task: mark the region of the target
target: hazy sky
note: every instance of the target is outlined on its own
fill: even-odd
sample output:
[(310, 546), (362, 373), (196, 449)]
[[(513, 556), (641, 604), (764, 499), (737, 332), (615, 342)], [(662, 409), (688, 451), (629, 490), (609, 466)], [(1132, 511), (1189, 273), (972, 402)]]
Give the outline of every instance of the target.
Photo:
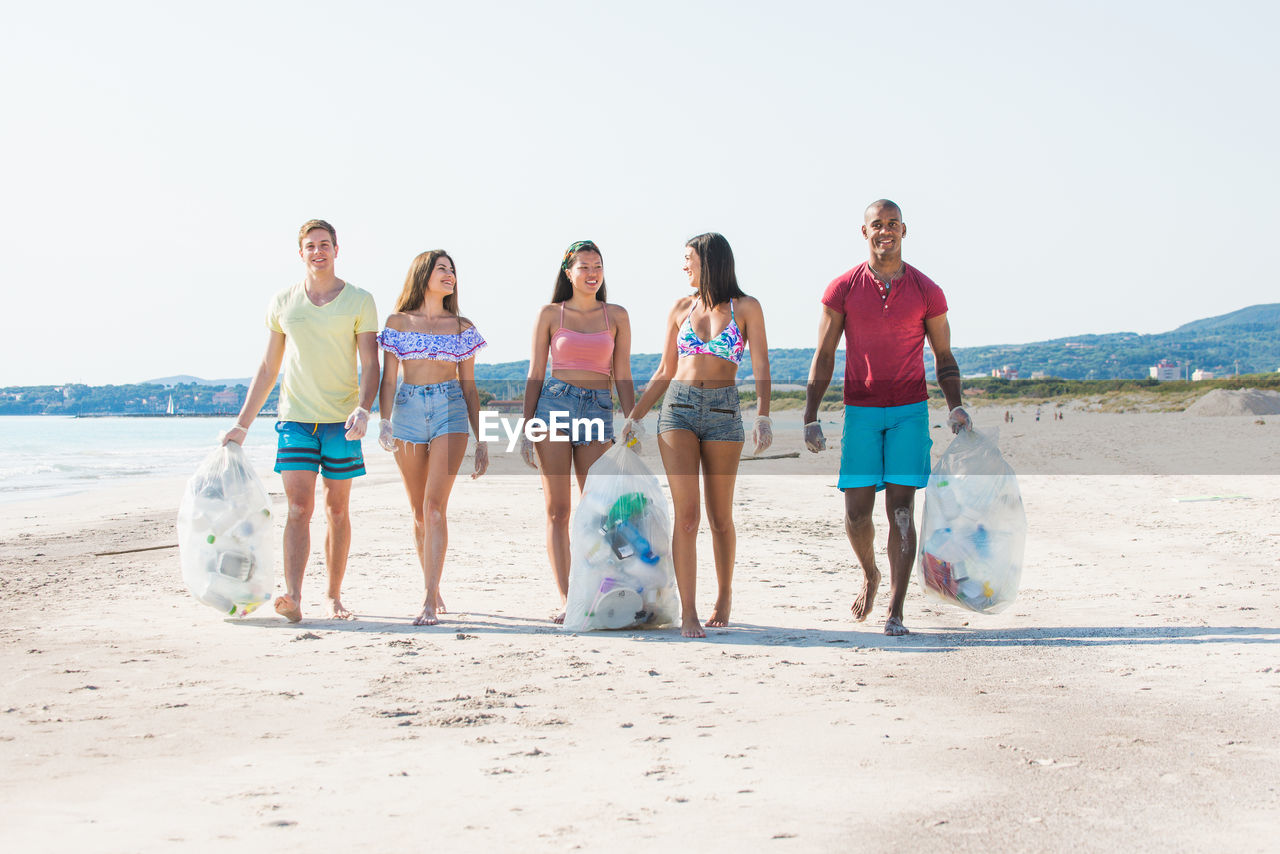
[(763, 302), (772, 347), (813, 346), (822, 287), (867, 255), (857, 231), (866, 202), (888, 195), (904, 207), (906, 257), (947, 291), (954, 346), (1032, 341), (1086, 332), (1162, 332), (1186, 321), (1280, 299), (1276, 153), (1280, 147), (1277, 3), (1077, 2), (1070, 4), (927, 2), (376, 3), (10, 3), (0, 37), (0, 212), (8, 295), (0, 385), (133, 382), (184, 372), (209, 378), (250, 376), (267, 339), (263, 316), (270, 294), (300, 278), (295, 229), (309, 217), (327, 218), (339, 229), (338, 275), (372, 292), (385, 318), (416, 252), (443, 246), (457, 261), (461, 307), (491, 342), (481, 362), (526, 359), (536, 307), (547, 301), (563, 248), (587, 237), (603, 248), (610, 298), (630, 309), (637, 353), (657, 351), (668, 306), (687, 289), (680, 270), (683, 241), (700, 231), (722, 231), (734, 246), (741, 286)]

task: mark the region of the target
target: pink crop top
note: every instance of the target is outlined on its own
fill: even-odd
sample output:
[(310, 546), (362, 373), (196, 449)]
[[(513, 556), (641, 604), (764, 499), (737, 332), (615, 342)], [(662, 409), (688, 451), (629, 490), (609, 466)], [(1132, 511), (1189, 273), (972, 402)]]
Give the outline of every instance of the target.
[(602, 304), (606, 325), (606, 330), (593, 333), (579, 332), (567, 329), (563, 326), (564, 306), (561, 302), (560, 328), (551, 336), (550, 351), (553, 370), (584, 370), (611, 376), (614, 345), (613, 337), (608, 327), (607, 304)]

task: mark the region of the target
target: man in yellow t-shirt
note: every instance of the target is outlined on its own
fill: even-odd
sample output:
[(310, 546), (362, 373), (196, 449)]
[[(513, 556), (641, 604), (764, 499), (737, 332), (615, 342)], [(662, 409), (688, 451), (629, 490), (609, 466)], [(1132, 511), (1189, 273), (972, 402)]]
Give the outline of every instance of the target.
[(284, 541), (285, 593), (275, 599), (275, 610), (293, 623), (301, 620), (301, 586), (310, 550), (310, 524), (314, 509), (317, 475), (322, 475), (328, 534), (324, 543), (329, 586), (324, 600), (329, 618), (353, 619), (355, 615), (342, 604), (340, 596), (351, 539), (349, 500), (352, 479), (365, 473), (360, 441), (366, 433), (370, 409), (379, 387), (380, 371), (375, 337), (378, 330), (375, 302), (369, 293), (337, 278), (333, 269), (338, 250), (335, 228), (323, 220), (310, 220), (299, 231), (299, 253), (307, 269), (303, 281), (275, 294), (267, 313), (269, 338), (264, 358), (252, 382), (235, 426), (225, 434), (223, 442), (242, 442), (284, 367), (278, 410), (278, 446), (275, 470), (281, 474), (288, 504)]

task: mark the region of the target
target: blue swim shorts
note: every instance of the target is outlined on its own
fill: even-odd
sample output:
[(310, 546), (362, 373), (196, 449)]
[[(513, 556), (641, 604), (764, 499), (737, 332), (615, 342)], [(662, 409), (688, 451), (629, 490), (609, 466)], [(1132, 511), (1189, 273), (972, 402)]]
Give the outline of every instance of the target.
[(565, 430), (554, 431), (559, 435), (568, 435), (572, 446), (578, 446), (598, 442), (611, 442), (614, 436), (612, 398), (609, 389), (590, 389), (576, 386), (549, 376), (545, 381), (536, 406), (535, 417), (550, 425), (554, 413), (559, 423), (568, 425)]
[(393, 436), (396, 440), (413, 443), (428, 444), (442, 434), (468, 434), (470, 430), (466, 403), (460, 383), (455, 379), (439, 383), (424, 385), (401, 384), (397, 390), (391, 416)]
[(925, 488), (930, 472), (930, 453), (932, 442), (929, 432), (927, 400), (913, 404), (889, 407), (845, 406), (838, 488), (844, 489), (874, 486), (880, 491), (888, 484)]
[(275, 426), (278, 436), (277, 456), (274, 468), (276, 472), (303, 470), (321, 473), (323, 477), (332, 480), (350, 479), (366, 474), (360, 440), (349, 440), (345, 438), (346, 427), (343, 423), (310, 423), (287, 421), (278, 421)]
[(720, 388), (703, 388), (672, 380), (667, 388), (658, 420), (658, 434), (674, 429), (691, 431), (700, 441), (744, 442), (745, 436), (737, 387), (733, 385)]

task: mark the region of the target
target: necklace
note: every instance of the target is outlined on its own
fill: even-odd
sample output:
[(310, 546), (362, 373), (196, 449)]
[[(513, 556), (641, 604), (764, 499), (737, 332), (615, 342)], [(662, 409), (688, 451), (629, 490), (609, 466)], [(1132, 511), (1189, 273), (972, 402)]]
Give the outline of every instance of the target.
[(868, 265), (868, 268), (879, 285), (880, 294), (883, 301), (887, 301), (889, 295), (892, 287), (892, 282), (902, 274), (905, 268), (904, 262), (892, 273), (885, 277), (881, 276), (875, 269)]

